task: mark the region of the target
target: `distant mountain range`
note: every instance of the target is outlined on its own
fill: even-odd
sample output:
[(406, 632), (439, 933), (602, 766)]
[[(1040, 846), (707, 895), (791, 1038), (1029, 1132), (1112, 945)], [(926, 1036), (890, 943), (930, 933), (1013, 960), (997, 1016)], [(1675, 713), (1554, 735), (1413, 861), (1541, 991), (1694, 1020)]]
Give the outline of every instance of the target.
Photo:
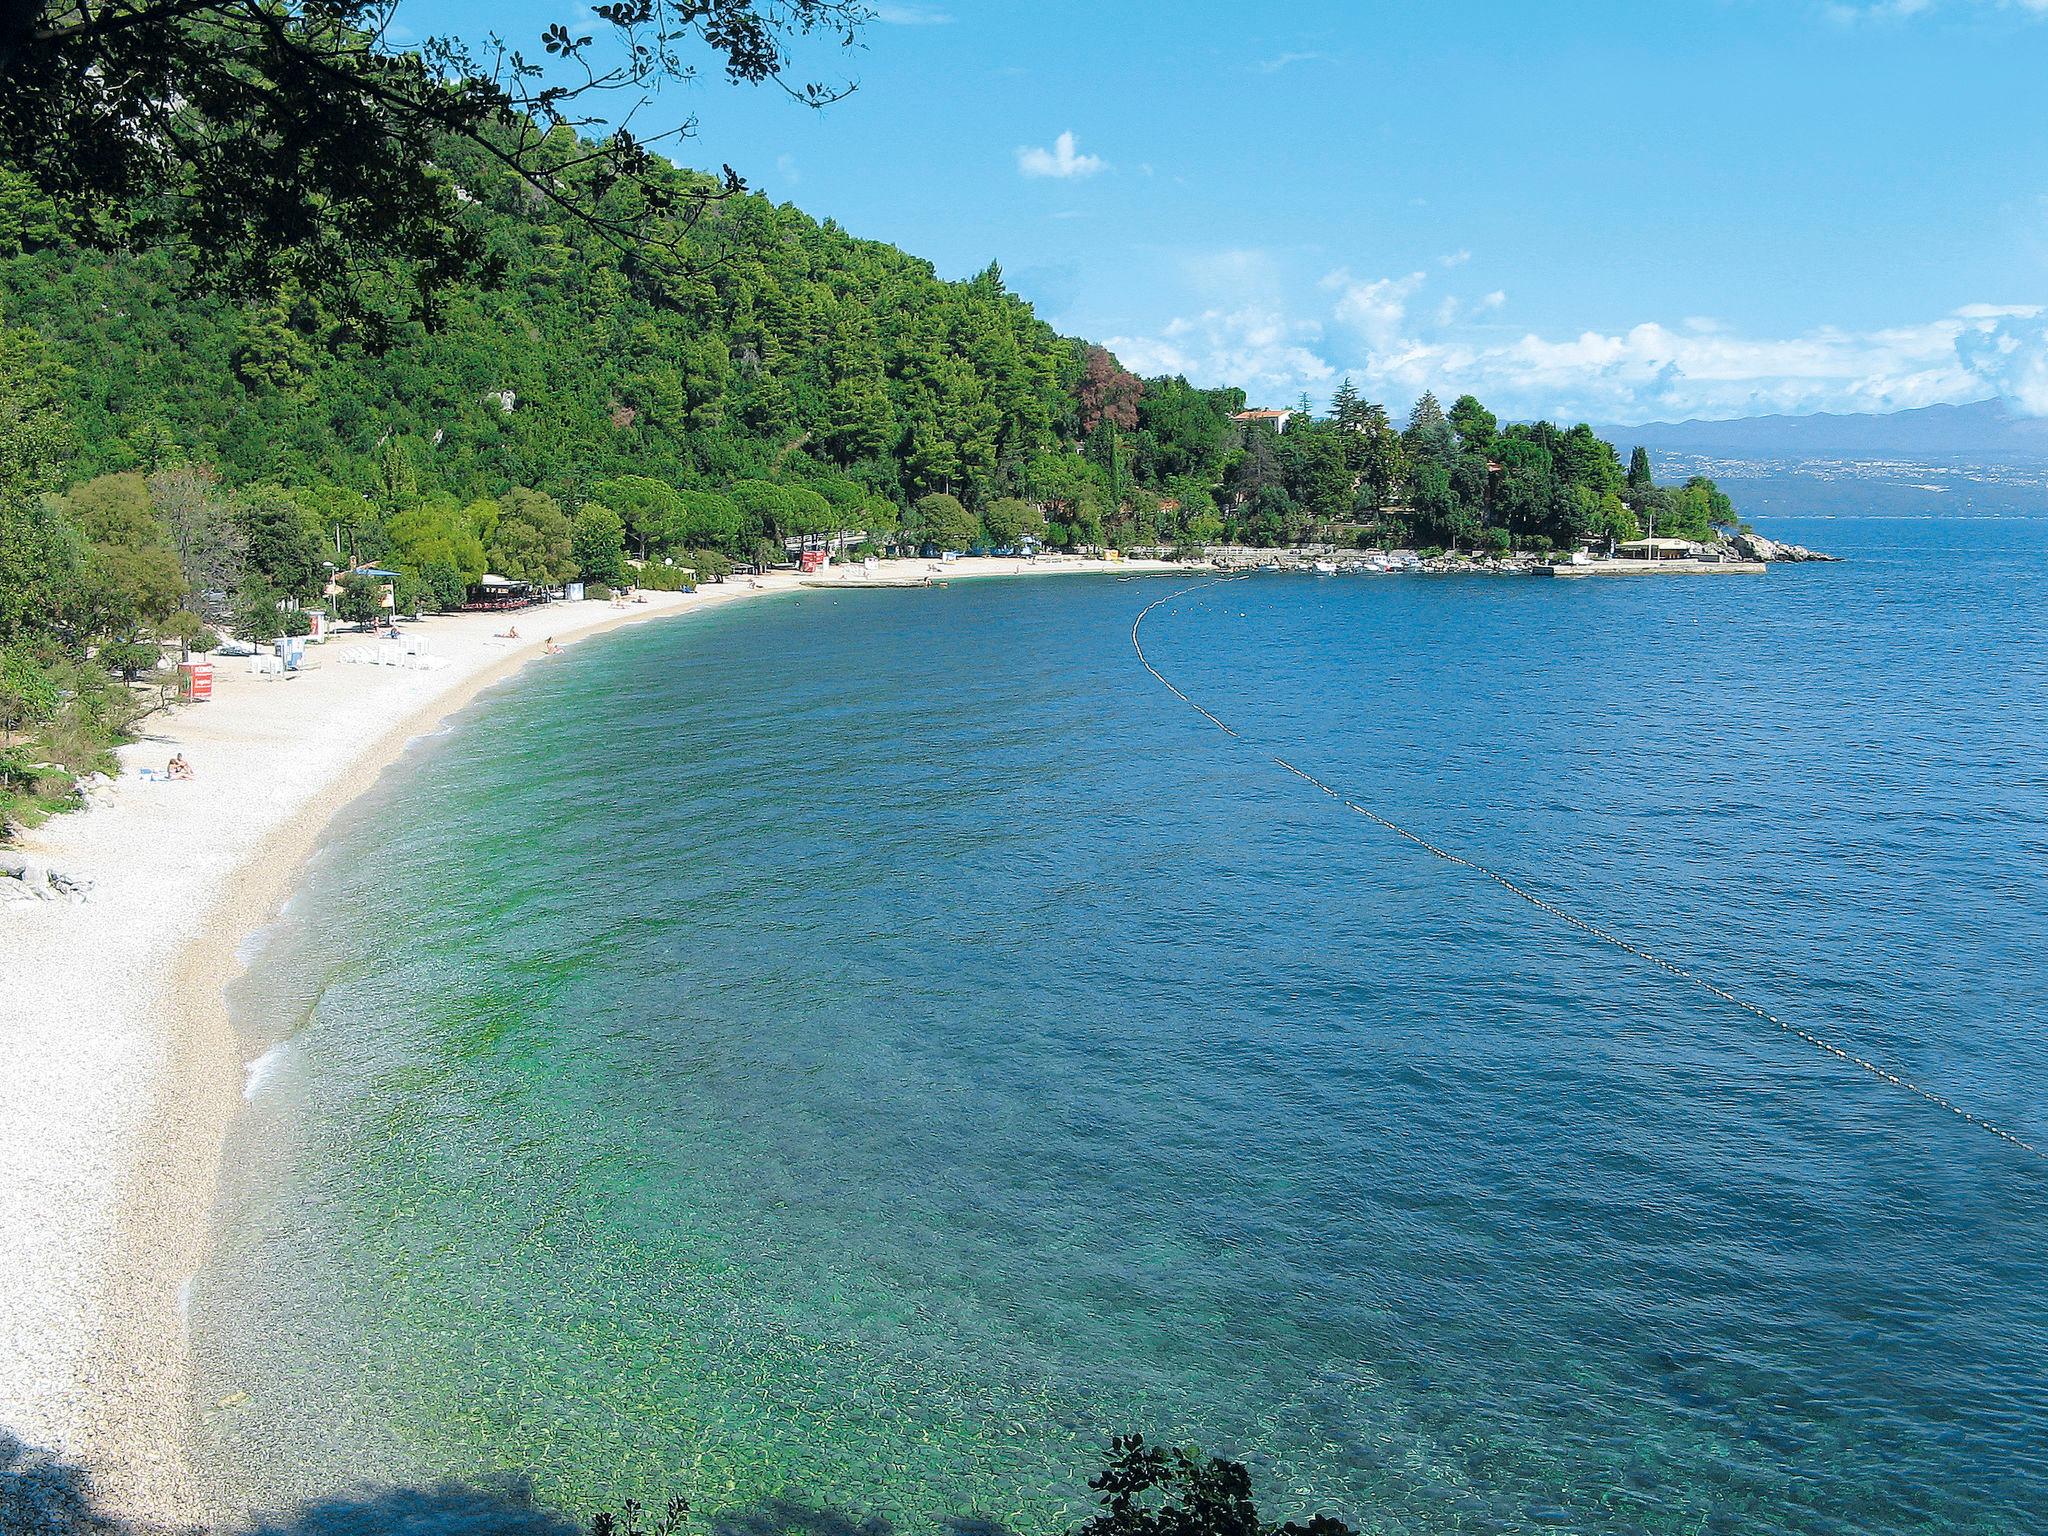
[(2023, 417), (2012, 412), (2004, 401), (1994, 399), (1963, 405), (1938, 405), (1886, 414), (1775, 415), (1716, 421), (1657, 422), (1634, 426), (1600, 426), (1596, 430), (1626, 453), (1635, 444), (1656, 451), (1777, 459), (1878, 459), (1904, 457), (1964, 458), (1985, 461), (2048, 459), (2048, 419)]

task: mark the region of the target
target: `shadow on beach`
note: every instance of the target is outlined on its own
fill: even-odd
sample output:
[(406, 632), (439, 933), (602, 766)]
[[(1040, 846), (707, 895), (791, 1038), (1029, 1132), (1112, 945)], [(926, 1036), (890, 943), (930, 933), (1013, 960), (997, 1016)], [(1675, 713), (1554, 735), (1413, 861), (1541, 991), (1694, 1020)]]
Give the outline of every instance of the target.
[[(89, 1472), (29, 1446), (6, 1430), (0, 1430), (0, 1536), (585, 1536), (589, 1526), (534, 1504), (527, 1480), (513, 1475), (478, 1483), (447, 1482), (428, 1487), (373, 1488), (309, 1501), (284, 1516), (267, 1516), (229, 1528), (171, 1527), (125, 1520), (97, 1506)], [(704, 1521), (714, 1536), (895, 1536), (887, 1519), (779, 1497), (749, 1508), (717, 1513)], [(1002, 1525), (971, 1516), (944, 1521), (946, 1536), (1011, 1536)]]

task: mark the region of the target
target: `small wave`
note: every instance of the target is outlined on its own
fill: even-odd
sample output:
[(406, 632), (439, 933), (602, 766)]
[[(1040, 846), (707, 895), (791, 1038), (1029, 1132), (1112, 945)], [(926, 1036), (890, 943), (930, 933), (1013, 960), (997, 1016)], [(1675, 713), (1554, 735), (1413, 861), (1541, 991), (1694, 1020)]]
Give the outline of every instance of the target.
[(244, 1101), (253, 1101), (257, 1094), (281, 1071), (290, 1046), (290, 1041), (281, 1041), (245, 1065), (245, 1083), (243, 1093)]
[(434, 728), (408, 736), (401, 752), (409, 752), (422, 743), (451, 733), (455, 728), (452, 720), (443, 723)]

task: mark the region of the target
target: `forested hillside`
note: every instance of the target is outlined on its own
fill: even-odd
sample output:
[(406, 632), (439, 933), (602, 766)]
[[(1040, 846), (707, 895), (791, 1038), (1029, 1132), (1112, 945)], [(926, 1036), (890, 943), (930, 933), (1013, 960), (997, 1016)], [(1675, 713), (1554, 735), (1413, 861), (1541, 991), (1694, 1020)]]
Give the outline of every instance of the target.
[[(999, 269), (947, 283), (925, 261), (748, 194), (700, 198), (718, 184), (656, 161), (679, 211), (628, 241), (586, 210), (622, 193), (589, 186), (580, 140), (560, 132), (553, 175), (512, 174), (473, 145), (451, 144), (444, 167), (488, 242), (488, 271), (425, 293), (379, 292), (374, 270), (340, 306), (288, 286), (253, 304), (224, 301), (163, 245), (105, 254), (70, 245), (28, 184), (0, 175), (0, 733), (11, 734), (106, 693), (87, 677), (146, 675), (167, 647), (205, 646), (222, 626), (259, 641), (293, 629), (340, 569), (342, 616), (369, 618), (382, 590), (345, 574), (359, 564), (396, 571), (396, 606), (410, 612), (457, 606), (486, 571), (517, 580), (674, 585), (745, 562), (780, 560), (791, 536), (860, 533), (881, 546), (1290, 544), (1318, 537), (1367, 544), (1543, 549), (1637, 532), (1644, 511), (1661, 531), (1699, 536), (1734, 514), (1708, 482), (1662, 491), (1585, 426), (1500, 425), (1469, 395), (1445, 412), (1426, 395), (1399, 429), (1346, 383), (1327, 414), (1246, 413), (1244, 392), (1132, 376), (1105, 350), (1057, 334), (1004, 286)], [(364, 315), (412, 315), (384, 337)]]
[[(928, 263), (751, 195), (728, 199), (676, 239), (610, 244), (589, 221), (566, 216), (541, 190), (455, 145), (450, 169), (486, 220), (503, 283), (457, 288), (439, 300), (439, 325), (401, 327), (389, 349), (368, 353), (315, 301), (288, 291), (252, 307), (199, 298), (172, 254), (88, 255), (54, 240), (33, 196), (14, 185), (0, 194), (0, 321), (37, 332), (64, 373), (59, 394), (72, 438), (65, 479), (184, 463), (214, 466), (227, 486), (275, 483), (354, 534), (356, 554), (386, 558), (382, 524), (407, 506), (451, 500), (461, 507), (524, 487), (572, 508), (623, 476), (719, 494), (746, 480), (825, 488), (838, 520), (889, 526), (928, 494), (952, 496), (974, 515), (1015, 497), (982, 535), (1009, 543), (1043, 512), (1053, 543), (1301, 540), (1319, 525), (1393, 522), (1388, 538), (1445, 544), (1505, 532), (1559, 541), (1602, 527), (1603, 498), (1626, 489), (1618, 461), (1586, 431), (1510, 428), (1496, 449), (1493, 418), (1468, 398), (1443, 419), (1429, 402), (1403, 435), (1346, 390), (1329, 422), (1298, 415), (1277, 438), (1234, 423), (1242, 392), (1131, 378), (1107, 354), (1056, 334), (989, 269), (968, 282), (941, 282)], [(714, 507), (684, 534), (742, 556), (773, 526)], [(565, 133), (557, 150), (571, 179), (578, 142)], [(705, 179), (669, 168), (681, 189), (703, 190)]]

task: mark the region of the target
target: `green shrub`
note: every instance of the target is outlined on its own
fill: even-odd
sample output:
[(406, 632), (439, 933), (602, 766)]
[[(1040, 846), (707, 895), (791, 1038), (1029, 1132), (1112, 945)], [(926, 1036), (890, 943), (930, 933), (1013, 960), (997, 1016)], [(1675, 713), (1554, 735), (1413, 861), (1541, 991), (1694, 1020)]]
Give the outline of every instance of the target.
[(608, 601), (611, 596), (611, 588), (603, 582), (586, 584), (585, 591), (585, 597), (590, 600), (603, 601)]
[(44, 722), (54, 717), (63, 699), (57, 677), (24, 646), (16, 645), (0, 650), (0, 738), (10, 742), (15, 732)]
[(636, 585), (646, 590), (667, 592), (692, 591), (695, 587), (694, 573), (684, 564), (671, 565), (650, 561), (635, 572)]

